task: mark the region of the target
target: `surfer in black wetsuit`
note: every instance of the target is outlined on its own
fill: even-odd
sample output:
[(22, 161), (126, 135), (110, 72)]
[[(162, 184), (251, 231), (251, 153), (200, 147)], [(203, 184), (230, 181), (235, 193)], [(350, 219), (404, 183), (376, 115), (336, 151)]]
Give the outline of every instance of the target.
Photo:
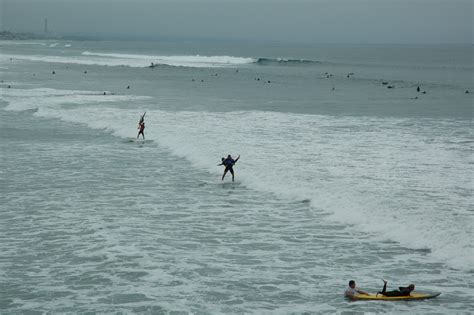
[(410, 293), (415, 290), (415, 285), (413, 284), (411, 284), (407, 287), (399, 287), (399, 290), (386, 291), (387, 284), (387, 280), (383, 280), (384, 284), (382, 291), (377, 293), (377, 294), (381, 294), (388, 297), (408, 296), (410, 296)]
[(228, 155), (226, 159), (222, 158), (221, 161), (222, 161), (220, 165), (224, 165), (225, 167), (225, 169), (221, 180), (223, 181), (225, 176), (228, 171), (232, 174), (232, 181), (234, 181), (234, 174), (233, 167), (240, 157), (240, 154), (235, 160), (230, 156), (232, 155)]
[(137, 135), (137, 139), (138, 139), (140, 134), (142, 135), (143, 139), (145, 139), (144, 132), (145, 126), (144, 119), (146, 112), (141, 116), (138, 126), (139, 131)]

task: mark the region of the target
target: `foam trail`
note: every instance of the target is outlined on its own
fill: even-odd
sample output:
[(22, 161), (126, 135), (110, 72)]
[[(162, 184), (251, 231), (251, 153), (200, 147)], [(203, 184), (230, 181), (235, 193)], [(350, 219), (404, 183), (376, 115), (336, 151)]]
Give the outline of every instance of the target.
[[(294, 200), (310, 200), (315, 210), (330, 213), (330, 219), (356, 226), (356, 228), (377, 235), (377, 239), (393, 240), (409, 248), (429, 249), (431, 257), (454, 268), (472, 271), (474, 265), (471, 203), (473, 171), (471, 165), (473, 144), (469, 130), (469, 121), (400, 119), (360, 117), (337, 117), (252, 111), (219, 113), (205, 112), (175, 112), (147, 109), (147, 124), (154, 127), (147, 129), (147, 139), (153, 139), (176, 155), (187, 159), (196, 167), (207, 170), (219, 179), (222, 169), (216, 166), (223, 155), (240, 154), (241, 158), (236, 167), (236, 180), (255, 190), (270, 192), (277, 196)], [(141, 107), (145, 109), (150, 99), (138, 96), (111, 96), (91, 95), (91, 91), (65, 91), (50, 89), (12, 90), (3, 89), (1, 98), (8, 102), (7, 110), (39, 109), (33, 115), (84, 124), (92, 128), (105, 129), (120, 137), (127, 138), (136, 136), (136, 121), (139, 114), (136, 109), (121, 109), (113, 107), (115, 103), (135, 99), (142, 102)], [(94, 104), (94, 106), (67, 106), (69, 104)], [(426, 142), (427, 138), (436, 140)]]
[(144, 67), (149, 65), (149, 63), (145, 63), (139, 60), (120, 59), (116, 59), (110, 60), (103, 58), (84, 58), (80, 56), (77, 57), (73, 56), (70, 57), (60, 56), (28, 55), (12, 55), (0, 54), (0, 62), (4, 62), (12, 58), (12, 60), (29, 61), (52, 63), (71, 64), (88, 65), (111, 66), (119, 66), (140, 67)]
[[(431, 255), (455, 268), (471, 270), (474, 266), (472, 216), (469, 212), (473, 173), (466, 155), (462, 153), (473, 149), (471, 144), (457, 146), (458, 151), (453, 150), (446, 132), (469, 129), (455, 121), (427, 121), (426, 126), (413, 120), (361, 118), (338, 118), (322, 116), (261, 112), (234, 112), (230, 113), (158, 112), (160, 130), (156, 135), (157, 140), (177, 155), (187, 158), (195, 165), (218, 175), (222, 170), (215, 168), (216, 161), (226, 154), (241, 154), (241, 160), (236, 168), (237, 179), (252, 188), (297, 200), (310, 200), (314, 208), (332, 213), (331, 219), (354, 225), (367, 232), (375, 233), (385, 239), (397, 241), (410, 248), (431, 250)], [(423, 142), (427, 135), (432, 136), (433, 130), (438, 137), (438, 143)], [(410, 130), (405, 125), (414, 125)]]

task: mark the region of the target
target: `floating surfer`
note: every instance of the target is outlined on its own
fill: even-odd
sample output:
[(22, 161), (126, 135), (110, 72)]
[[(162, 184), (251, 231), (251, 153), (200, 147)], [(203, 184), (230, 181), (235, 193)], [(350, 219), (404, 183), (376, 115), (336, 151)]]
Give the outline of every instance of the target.
[(369, 293), (359, 290), (355, 285), (355, 281), (351, 280), (349, 283), (349, 287), (345, 290), (345, 296), (352, 300), (381, 300), (386, 301), (417, 300), (421, 300), (434, 298), (440, 295), (442, 293), (418, 292), (414, 292), (415, 286), (414, 284), (410, 284), (409, 286), (405, 287), (401, 287), (397, 290), (387, 291), (387, 281), (383, 279), (384, 285), (383, 290), (375, 294), (376, 293)]
[(415, 285), (413, 284), (408, 285), (410, 286), (404, 287), (399, 287), (399, 289), (398, 290), (386, 291), (387, 283), (387, 281), (383, 279), (381, 280), (385, 283), (384, 284), (382, 291), (381, 291), (376, 294), (380, 294), (389, 297), (409, 296), (410, 296), (411, 292), (414, 291), (415, 287)]
[(144, 134), (145, 124), (144, 119), (146, 112), (141, 116), (139, 123), (138, 122), (138, 127), (139, 131), (137, 135), (137, 140), (139, 137), (141, 133), (142, 136), (144, 140), (145, 138)]
[(234, 174), (233, 167), (240, 157), (240, 155), (235, 159), (232, 158), (231, 155), (228, 155), (227, 158), (223, 158), (221, 159), (221, 163), (217, 165), (224, 165), (225, 167), (225, 169), (221, 179), (223, 182), (225, 175), (228, 173), (226, 172), (230, 172), (232, 176), (232, 181), (234, 181)]

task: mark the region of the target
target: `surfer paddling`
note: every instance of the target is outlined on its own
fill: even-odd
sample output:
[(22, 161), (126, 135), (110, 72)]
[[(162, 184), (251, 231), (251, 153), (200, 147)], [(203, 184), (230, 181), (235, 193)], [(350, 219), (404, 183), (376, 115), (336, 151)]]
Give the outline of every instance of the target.
[(146, 112), (141, 116), (139, 123), (138, 124), (138, 129), (139, 131), (137, 135), (137, 140), (139, 137), (141, 133), (142, 136), (144, 140), (145, 138), (144, 134), (145, 124), (144, 119)]
[(232, 176), (232, 181), (234, 181), (234, 174), (233, 167), (240, 157), (240, 155), (235, 159), (232, 158), (231, 155), (228, 155), (227, 158), (223, 158), (221, 159), (221, 163), (217, 165), (224, 165), (225, 167), (225, 169), (221, 179), (223, 182), (225, 175), (228, 173), (226, 172), (230, 172)]

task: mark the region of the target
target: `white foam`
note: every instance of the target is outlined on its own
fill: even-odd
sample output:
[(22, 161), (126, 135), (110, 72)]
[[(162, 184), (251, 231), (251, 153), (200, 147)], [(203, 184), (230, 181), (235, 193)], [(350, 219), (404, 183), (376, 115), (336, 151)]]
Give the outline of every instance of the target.
[[(236, 169), (237, 179), (252, 188), (273, 193), (277, 196), (300, 200), (310, 199), (313, 207), (333, 214), (331, 219), (354, 225), (359, 229), (376, 234), (380, 239), (396, 241), (407, 247), (417, 249), (429, 249), (432, 257), (455, 268), (472, 270), (474, 263), (472, 240), (473, 217), (469, 210), (471, 204), (469, 197), (460, 195), (459, 190), (471, 190), (473, 177), (468, 158), (449, 148), (441, 141), (435, 144), (424, 142), (426, 136), (433, 136), (431, 127), (425, 128), (413, 121), (415, 127), (407, 130), (403, 120), (359, 118), (338, 118), (322, 116), (261, 112), (204, 113), (189, 112), (149, 112), (148, 120), (156, 115), (159, 119), (152, 124), (159, 129), (151, 135), (175, 154), (189, 160), (196, 166), (207, 170), (219, 176), (223, 170), (216, 167), (221, 156), (242, 154)], [(440, 127), (439, 134), (458, 128), (460, 123), (447, 121), (442, 122), (434, 121), (426, 124)]]
[[(310, 200), (313, 207), (331, 214), (330, 219), (353, 225), (358, 229), (376, 234), (379, 240), (392, 240), (413, 249), (429, 249), (431, 257), (454, 268), (472, 271), (474, 265), (473, 240), (472, 189), (472, 148), (465, 148), (462, 140), (455, 144), (451, 141), (465, 130), (469, 130), (469, 122), (442, 120), (382, 119), (363, 117), (336, 117), (266, 112), (174, 112), (148, 109), (146, 136), (168, 149), (176, 155), (187, 159), (196, 167), (207, 170), (219, 179), (223, 168), (217, 166), (222, 156), (241, 154), (241, 159), (236, 166), (236, 179), (251, 188), (294, 200)], [(118, 136), (126, 138), (136, 136), (136, 122), (140, 113), (135, 109), (121, 109), (113, 107), (115, 103), (134, 100), (151, 102), (147, 98), (131, 95), (119, 96), (94, 94), (90, 91), (65, 91), (50, 89), (36, 89), (28, 90), (2, 89), (1, 97), (8, 102), (7, 110), (39, 109), (35, 115), (84, 124), (92, 128), (106, 129)], [(94, 104), (94, 106), (67, 106), (71, 104)], [(142, 102), (141, 109), (148, 105)]]
[(111, 66), (121, 66), (138, 67), (142, 67), (146, 66), (143, 62), (139, 61), (135, 61), (118, 59), (108, 60), (108, 59), (96, 57), (97, 58), (85, 58), (80, 56), (74, 57), (76, 56), (65, 57), (67, 56), (56, 56), (34, 55), (14, 55), (0, 54), (0, 62), (9, 61), (11, 57), (13, 61), (21, 60), (22, 61), (30, 61), (52, 63), (73, 64), (88, 65)]
[(147, 67), (152, 63), (156, 65), (164, 65), (186, 67), (195, 67), (199, 68), (206, 67), (210, 68), (221, 67), (231, 67), (239, 65), (254, 63), (256, 59), (227, 56), (159, 56), (143, 55), (121, 54), (112, 54), (84, 52), (80, 55), (74, 56), (40, 55), (20, 55), (0, 54), (0, 62), (11, 62), (11, 60), (31, 61), (53, 63), (74, 64), (89, 65), (110, 66)]
[(223, 67), (254, 63), (256, 60), (252, 58), (248, 58), (228, 56), (211, 56), (189, 55), (166, 56), (154, 55), (121, 54), (113, 53), (95, 53), (86, 51), (81, 54), (87, 56), (95, 56), (125, 60), (133, 60), (135, 61), (140, 60), (145, 65), (150, 65), (152, 61), (155, 64), (161, 64), (173, 66), (198, 67)]
[[(106, 96), (102, 92), (92, 91), (60, 90), (47, 88), (27, 89), (4, 89), (0, 89), (1, 93), (0, 98), (9, 104), (4, 109), (14, 111), (22, 111), (36, 109), (42, 113), (51, 113), (44, 116), (51, 116), (57, 118), (61, 118), (61, 111), (65, 105), (77, 105), (124, 102), (147, 100), (151, 98), (145, 96), (123, 95), (114, 95), (106, 92)], [(58, 114), (51, 114), (56, 112)]]

